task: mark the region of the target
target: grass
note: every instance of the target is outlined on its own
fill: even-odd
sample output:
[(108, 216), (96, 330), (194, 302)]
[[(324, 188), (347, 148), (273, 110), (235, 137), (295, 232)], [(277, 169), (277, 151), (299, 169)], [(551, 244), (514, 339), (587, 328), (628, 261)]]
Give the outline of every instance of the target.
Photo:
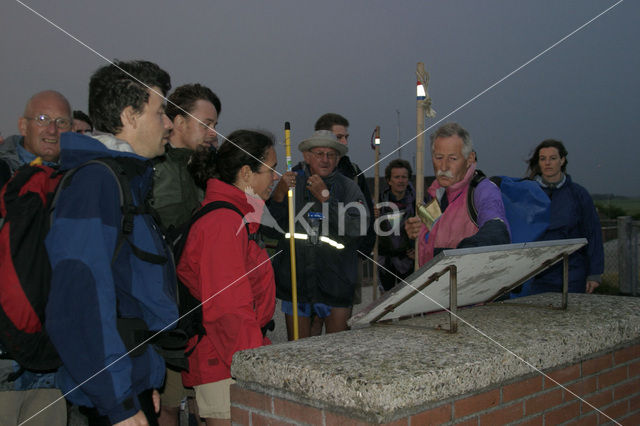
[(615, 216), (621, 216), (626, 215), (631, 216), (637, 219), (640, 219), (640, 198), (618, 197), (599, 196), (595, 195), (594, 200), (595, 203), (601, 211), (613, 210)]

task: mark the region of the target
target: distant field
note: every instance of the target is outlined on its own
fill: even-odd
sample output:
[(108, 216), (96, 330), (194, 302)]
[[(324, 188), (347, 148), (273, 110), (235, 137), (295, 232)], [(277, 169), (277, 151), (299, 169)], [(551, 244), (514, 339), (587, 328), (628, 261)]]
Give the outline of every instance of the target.
[(613, 207), (617, 207), (623, 209), (627, 215), (639, 217), (640, 213), (640, 198), (621, 198), (615, 197), (610, 199), (599, 198), (595, 198), (594, 201), (597, 204), (606, 207), (610, 205)]

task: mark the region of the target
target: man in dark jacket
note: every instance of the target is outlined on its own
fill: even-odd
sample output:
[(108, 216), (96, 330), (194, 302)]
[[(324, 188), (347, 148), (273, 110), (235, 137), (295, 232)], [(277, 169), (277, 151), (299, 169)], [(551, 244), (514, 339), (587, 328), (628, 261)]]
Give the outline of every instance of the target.
[[(294, 186), (296, 221), (296, 252), (299, 337), (308, 337), (311, 332), (311, 319), (315, 317), (324, 319), (327, 333), (342, 331), (346, 329), (352, 306), (357, 275), (357, 249), (368, 227), (369, 214), (361, 192), (356, 184), (335, 170), (340, 157), (347, 153), (347, 147), (339, 143), (333, 133), (325, 130), (315, 131), (312, 137), (301, 142), (298, 149), (303, 152), (304, 162), (293, 171), (285, 173), (272, 195), (268, 209), (282, 229), (288, 229), (287, 189)], [(287, 322), (289, 339), (293, 338), (293, 307), (291, 301), (291, 271), (289, 247), (289, 239), (281, 234), (278, 246), (284, 253), (275, 257), (273, 264), (276, 277), (277, 297), (283, 300), (282, 306)]]
[(125, 169), (133, 202), (142, 207), (151, 189), (153, 174), (151, 159), (162, 154), (171, 122), (165, 113), (164, 96), (170, 88), (170, 76), (155, 64), (144, 61), (116, 62), (98, 69), (91, 78), (89, 90), (89, 113), (96, 130), (93, 137), (70, 132), (61, 135), (61, 170), (82, 166), (63, 184), (53, 216), (52, 225), (45, 242), (52, 267), (51, 289), (46, 311), (46, 328), (63, 362), (55, 378), (68, 400), (79, 405), (94, 407), (100, 422), (113, 424), (127, 420), (132, 424), (157, 424), (156, 413), (159, 409), (159, 396), (156, 389), (162, 386), (165, 373), (164, 361), (151, 345), (144, 345), (131, 352), (138, 341), (129, 338), (140, 327), (155, 332), (172, 326), (177, 319), (175, 270), (170, 253), (151, 216), (143, 210), (134, 215), (132, 232), (120, 241), (123, 217), (120, 188), (112, 172), (102, 164), (86, 162), (101, 157), (112, 157)]
[(199, 84), (189, 84), (178, 87), (168, 98), (167, 114), (173, 125), (168, 143), (165, 148), (165, 155), (158, 158), (155, 168), (153, 195), (151, 204), (158, 214), (163, 230), (173, 227), (179, 227), (190, 219), (192, 213), (199, 205), (203, 197), (203, 191), (196, 186), (187, 168), (192, 153), (199, 147), (216, 147), (218, 143), (216, 129), (221, 109), (221, 103), (218, 97), (208, 88)]
[[(173, 127), (163, 156), (159, 157), (155, 166), (153, 196), (150, 202), (156, 213), (163, 231), (171, 238), (173, 229), (179, 230), (191, 217), (193, 211), (199, 207), (204, 195), (203, 191), (196, 185), (188, 169), (188, 164), (192, 154), (199, 147), (217, 147), (217, 134), (215, 130), (221, 110), (221, 103), (217, 95), (208, 88), (199, 84), (187, 84), (176, 88), (168, 98), (167, 107), (167, 115), (172, 122)], [(180, 404), (186, 392), (183, 386), (180, 372), (168, 367), (166, 383), (161, 396), (162, 406), (159, 421), (161, 425), (177, 425)]]
[[(360, 189), (364, 197), (369, 212), (373, 212), (373, 200), (368, 186), (366, 182), (366, 178), (357, 164), (351, 162), (349, 156), (343, 154), (340, 158), (337, 168), (339, 172), (356, 183)], [(334, 113), (326, 113), (316, 121), (314, 130), (329, 130), (335, 135), (339, 143), (347, 146), (349, 135), (348, 131), (349, 121), (341, 115)], [(370, 255), (375, 244), (375, 234), (373, 226), (373, 221), (370, 221), (366, 237), (361, 240), (358, 250), (366, 255)]]

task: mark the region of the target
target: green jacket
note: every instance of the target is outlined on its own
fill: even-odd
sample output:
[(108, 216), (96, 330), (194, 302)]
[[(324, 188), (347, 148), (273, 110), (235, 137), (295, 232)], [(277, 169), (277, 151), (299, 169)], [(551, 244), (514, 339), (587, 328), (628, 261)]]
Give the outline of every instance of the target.
[(177, 227), (187, 222), (191, 217), (192, 213), (200, 204), (203, 198), (203, 191), (197, 187), (187, 168), (192, 151), (186, 148), (174, 148), (167, 144), (165, 156), (156, 163), (155, 168), (153, 194), (149, 204), (157, 211), (163, 232), (172, 226)]

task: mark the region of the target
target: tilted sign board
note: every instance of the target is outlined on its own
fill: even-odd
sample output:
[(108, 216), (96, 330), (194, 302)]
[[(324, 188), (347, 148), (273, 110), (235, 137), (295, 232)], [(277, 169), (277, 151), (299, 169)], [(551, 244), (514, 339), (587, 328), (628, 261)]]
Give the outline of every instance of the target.
[(417, 271), (405, 279), (406, 283), (400, 283), (390, 291), (351, 318), (350, 325), (356, 326), (418, 314), (439, 311), (449, 307), (450, 287), (450, 271), (454, 265), (457, 283), (457, 306), (465, 306), (492, 301), (504, 293), (508, 292), (558, 261), (562, 262), (563, 256), (571, 254), (586, 244), (586, 238), (548, 241), (448, 250), (441, 252)]

